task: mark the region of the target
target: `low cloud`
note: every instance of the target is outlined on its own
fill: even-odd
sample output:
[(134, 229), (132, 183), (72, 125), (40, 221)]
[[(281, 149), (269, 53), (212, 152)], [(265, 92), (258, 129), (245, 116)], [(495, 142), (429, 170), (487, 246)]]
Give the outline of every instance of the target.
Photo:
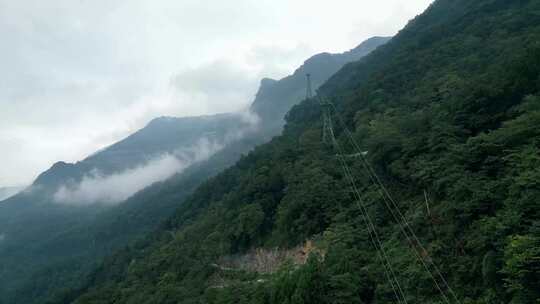
[(241, 111), (234, 114), (238, 116), (239, 120), (245, 124), (243, 128), (240, 128), (236, 130), (231, 130), (226, 134), (224, 142), (227, 144), (240, 139), (247, 134), (251, 133), (258, 130), (260, 121), (260, 117), (255, 113), (254, 113), (249, 110), (245, 110), (247, 111)]
[(97, 203), (112, 205), (124, 201), (135, 193), (156, 182), (162, 181), (177, 173), (181, 172), (194, 163), (204, 160), (223, 148), (223, 144), (203, 138), (193, 146), (186, 149), (179, 150), (173, 154), (164, 154), (149, 161), (144, 165), (115, 174), (106, 176), (96, 170), (85, 176), (80, 183), (73, 185), (64, 185), (60, 187), (54, 195), (55, 202), (63, 204), (78, 205), (87, 205)]
[(243, 126), (231, 129), (224, 134), (223, 138), (217, 139), (204, 137), (198, 140), (194, 145), (179, 149), (173, 153), (167, 153), (154, 158), (142, 165), (116, 174), (106, 175), (97, 170), (93, 171), (76, 184), (66, 184), (60, 187), (54, 195), (54, 201), (61, 204), (76, 205), (105, 204), (112, 205), (120, 203), (139, 191), (154, 183), (165, 180), (177, 173), (181, 172), (195, 163), (206, 160), (229, 144), (237, 141), (259, 129), (259, 117), (255, 114), (248, 111), (236, 113)]
[(16, 194), (24, 189), (24, 187), (6, 187), (4, 188), (0, 188), (0, 201), (4, 200)]
[[(135, 1), (0, 0), (0, 33), (4, 47), (0, 49), (0, 112), (0, 186), (27, 184), (37, 175), (58, 160), (73, 162), (132, 133), (157, 116), (188, 116), (232, 111), (247, 107), (256, 92), (261, 77), (280, 78), (290, 73), (309, 56), (322, 51), (339, 52), (349, 49), (372, 35), (393, 35), (409, 19), (426, 7), (432, 0), (339, 1), (340, 5), (328, 5), (327, 1), (289, 0), (257, 1), (236, 1), (233, 6), (227, 1), (205, 1), (188, 0)], [(319, 15), (324, 15), (327, 22), (318, 22)]]

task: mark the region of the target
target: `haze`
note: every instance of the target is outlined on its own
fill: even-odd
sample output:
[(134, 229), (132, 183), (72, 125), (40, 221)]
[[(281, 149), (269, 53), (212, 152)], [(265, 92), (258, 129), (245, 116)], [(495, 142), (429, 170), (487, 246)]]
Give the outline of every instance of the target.
[(425, 9), (432, 0), (388, 0), (370, 1), (348, 0), (329, 1), (287, 0), (257, 1), (241, 0), (229, 1), (173, 0), (151, 1), (58, 0), (44, 1), (19, 0), (15, 1), (0, 0), (0, 30), (3, 46), (0, 50), (0, 159), (0, 187), (30, 183), (37, 174), (59, 160), (76, 161), (142, 127), (152, 118), (163, 115), (184, 116), (234, 111), (246, 108), (253, 98), (262, 77), (280, 78), (290, 73), (308, 57), (322, 51), (342, 52), (375, 35), (394, 35), (410, 19)]

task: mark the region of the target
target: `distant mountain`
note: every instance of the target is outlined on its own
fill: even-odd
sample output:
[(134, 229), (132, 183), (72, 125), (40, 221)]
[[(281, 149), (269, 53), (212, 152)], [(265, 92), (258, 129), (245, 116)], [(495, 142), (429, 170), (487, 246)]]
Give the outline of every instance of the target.
[[(388, 38), (374, 38), (343, 54), (319, 54), (309, 59), (292, 75), (279, 81), (264, 79), (249, 113), (234, 113), (182, 118), (164, 117), (154, 119), (147, 126), (124, 139), (74, 164), (59, 162), (41, 174), (27, 191), (0, 203), (0, 233), (3, 237), (0, 246), (0, 259), (4, 262), (0, 267), (0, 303), (40, 303), (60, 286), (66, 287), (76, 287), (82, 282), (81, 277), (102, 257), (157, 228), (164, 219), (170, 216), (193, 190), (207, 179), (233, 164), (244, 154), (281, 132), (284, 122), (283, 118), (289, 109), (304, 98), (306, 84), (305, 73), (312, 73), (314, 89), (346, 63), (360, 58), (388, 40)], [(145, 167), (165, 155), (170, 155), (187, 163), (182, 172), (162, 181), (158, 181), (133, 195), (122, 202), (108, 203), (99, 199), (107, 199), (107, 192), (122, 191), (128, 184), (118, 182), (119, 178)], [(81, 202), (87, 189), (79, 185), (90, 185), (97, 190), (91, 192), (93, 201)], [(62, 196), (62, 202), (57, 201), (59, 194), (74, 193)]]
[(339, 54), (323, 53), (315, 55), (308, 59), (292, 74), (280, 80), (275, 80), (266, 78), (261, 81), (260, 88), (252, 105), (251, 110), (259, 115), (268, 128), (274, 130), (277, 134), (285, 122), (284, 119), (286, 113), (290, 110), (293, 105), (297, 104), (306, 97), (306, 74), (310, 74), (312, 83), (313, 90), (315, 90), (329, 78), (346, 64), (360, 59), (390, 40), (390, 37), (373, 37), (363, 42), (352, 50)]
[(0, 201), (4, 200), (16, 194), (20, 191), (24, 189), (24, 187), (0, 187)]
[(212, 143), (224, 145), (228, 141), (227, 137), (249, 128), (251, 123), (238, 114), (219, 114), (215, 115), (176, 118), (172, 117), (162, 117), (152, 120), (148, 125), (124, 139), (102, 150), (97, 152), (83, 160), (74, 164), (59, 162), (55, 164), (48, 170), (39, 175), (33, 186), (41, 186), (56, 187), (67, 182), (79, 181), (93, 170), (97, 170), (104, 175), (109, 175), (117, 173), (143, 165), (150, 160), (165, 154), (175, 155), (182, 151), (193, 147), (203, 138)]

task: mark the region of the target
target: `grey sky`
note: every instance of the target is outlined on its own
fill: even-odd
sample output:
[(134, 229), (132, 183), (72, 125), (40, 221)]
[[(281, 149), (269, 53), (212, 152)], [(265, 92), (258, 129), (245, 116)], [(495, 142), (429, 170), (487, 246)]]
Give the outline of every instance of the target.
[(0, 53), (0, 187), (30, 183), (37, 174), (59, 160), (76, 161), (141, 127), (154, 117), (163, 115), (186, 116), (238, 110), (247, 107), (254, 95), (261, 77), (279, 78), (290, 73), (310, 55), (323, 51), (340, 52), (350, 49), (365, 39), (375, 35), (393, 35), (410, 19), (424, 10), (432, 0), (241, 0), (220, 1), (198, 0), (0, 0), (0, 36), (2, 40)]

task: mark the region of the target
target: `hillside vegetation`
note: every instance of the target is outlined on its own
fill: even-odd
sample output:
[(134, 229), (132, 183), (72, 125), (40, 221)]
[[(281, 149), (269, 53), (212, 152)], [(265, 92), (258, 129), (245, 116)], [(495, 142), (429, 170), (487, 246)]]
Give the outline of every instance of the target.
[[(368, 214), (374, 219), (374, 224), (407, 302), (414, 303), (538, 303), (540, 296), (540, 50), (540, 2), (531, 0), (438, 0), (423, 14), (414, 19), (390, 42), (359, 62), (347, 65), (321, 88), (320, 94), (328, 96), (338, 109), (333, 112), (337, 139), (347, 154), (356, 152), (344, 129), (348, 127), (370, 163), (425, 249), (422, 255), (435, 263), (455, 293), (457, 302), (443, 285), (442, 294), (413, 253), (420, 244), (407, 241), (358, 157), (347, 159)], [(236, 164), (202, 185), (156, 233), (109, 258), (90, 276), (84, 287), (67, 293), (51, 302), (58, 303), (318, 303), (391, 303), (396, 301), (392, 286), (373, 246), (359, 209), (332, 146), (321, 143), (321, 108), (316, 100), (306, 100), (289, 111), (283, 135), (255, 149)], [(245, 254), (257, 248), (292, 248), (311, 239), (317, 248), (304, 263), (283, 262), (279, 270), (268, 273), (215, 266), (226, 256)]]

